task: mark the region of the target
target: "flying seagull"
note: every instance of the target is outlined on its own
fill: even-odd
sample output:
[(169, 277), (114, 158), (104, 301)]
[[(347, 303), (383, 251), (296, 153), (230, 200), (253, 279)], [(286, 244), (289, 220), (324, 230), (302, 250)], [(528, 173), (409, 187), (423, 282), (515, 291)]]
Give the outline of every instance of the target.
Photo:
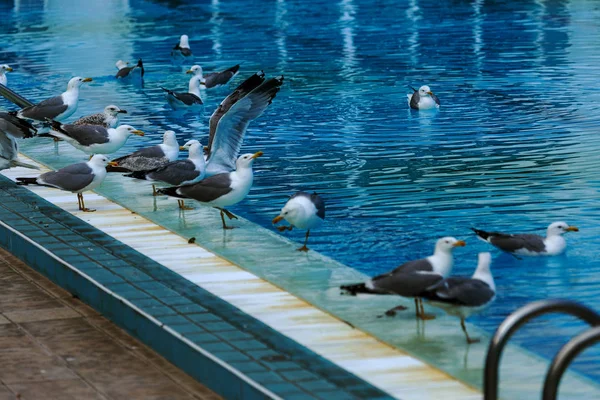
[(580, 229), (574, 226), (569, 226), (565, 221), (551, 223), (547, 229), (547, 234), (545, 238), (539, 235), (533, 234), (509, 234), (497, 232), (487, 232), (479, 229), (471, 228), (477, 235), (480, 239), (489, 243), (501, 250), (511, 254), (524, 256), (557, 255), (563, 252), (566, 247), (566, 241), (562, 235), (568, 232), (576, 232)]
[[(436, 318), (434, 316), (425, 314), (421, 298), (426, 289), (438, 283), (450, 275), (453, 265), (453, 256), (452, 252), (454, 248), (465, 246), (466, 242), (450, 237), (443, 237), (436, 242), (434, 254), (426, 258), (407, 262), (387, 273), (376, 276), (363, 283), (343, 285), (339, 288), (352, 295), (362, 293), (380, 295), (399, 295), (405, 297), (414, 297), (417, 318), (426, 319)], [(406, 307), (400, 306), (393, 309), (405, 309)]]
[(496, 294), (496, 289), (493, 277), (490, 270), (491, 256), (490, 252), (486, 252), (478, 254), (478, 264), (475, 272), (470, 278), (466, 277), (450, 277), (440, 282), (434, 286), (426, 290), (423, 296), (431, 305), (441, 308), (448, 314), (461, 318), (461, 326), (464, 333), (468, 344), (479, 342), (481, 340), (471, 338), (468, 333), (465, 324), (465, 319), (474, 313), (481, 312), (491, 304), (495, 298)]
[(96, 210), (86, 208), (84, 203), (83, 192), (94, 189), (102, 183), (106, 176), (106, 165), (111, 163), (105, 155), (97, 154), (92, 157), (89, 161), (70, 165), (55, 171), (46, 172), (35, 178), (23, 177), (16, 178), (18, 185), (29, 185), (29, 184), (52, 187), (77, 194), (79, 210), (86, 212), (92, 212)]
[(18, 144), (16, 139), (29, 138), (33, 137), (37, 131), (28, 121), (16, 117), (16, 113), (10, 113), (0, 112), (0, 170), (19, 166), (34, 169), (39, 169), (37, 166), (22, 162), (18, 158)]
[(108, 172), (124, 172), (143, 171), (160, 167), (178, 158), (180, 148), (174, 131), (168, 130), (163, 135), (163, 142), (160, 144), (140, 149), (132, 153), (113, 160), (119, 165), (115, 167), (110, 166), (107, 168)]
[(161, 87), (166, 93), (167, 100), (173, 109), (197, 108), (203, 104), (200, 95), (200, 86), (201, 76), (197, 75), (193, 67), (185, 73), (194, 75), (189, 80), (188, 92), (176, 92), (172, 90)]
[(6, 86), (7, 84), (7, 78), (5, 74), (7, 72), (13, 72), (13, 67), (12, 69), (9, 65), (3, 64), (5, 65), (0, 65), (0, 84)]
[(132, 76), (137, 75), (142, 78), (143, 78), (145, 72), (144, 69), (142, 59), (139, 59), (135, 66), (129, 67), (129, 63), (122, 60), (117, 61), (115, 65), (117, 66), (118, 71), (115, 77), (118, 79), (121, 79), (129, 77), (134, 77)]
[[(205, 162), (203, 149), (199, 141), (195, 140), (190, 140), (181, 148), (189, 150), (189, 158), (182, 160), (178, 160), (172, 161), (158, 168), (147, 170), (133, 172), (123, 176), (154, 182), (163, 182), (172, 185), (190, 185), (201, 181), (205, 176)], [(178, 200), (180, 208), (185, 209), (184, 200)], [(154, 183), (153, 186), (153, 194), (157, 195)]]
[(424, 110), (438, 108), (440, 107), (440, 102), (438, 98), (431, 90), (428, 85), (424, 85), (417, 90), (411, 87), (413, 94), (407, 94), (408, 102), (410, 108), (420, 110)]
[(224, 208), (236, 204), (244, 199), (251, 189), (253, 182), (253, 173), (252, 166), (255, 159), (263, 155), (262, 151), (252, 154), (245, 154), (239, 157), (236, 164), (236, 170), (228, 173), (223, 173), (211, 176), (191, 185), (175, 186), (163, 189), (157, 189), (158, 193), (182, 199), (193, 199), (197, 201), (202, 205), (212, 207), (219, 209), (223, 225), (223, 229), (233, 229), (233, 227), (227, 226), (225, 222), (224, 215), (231, 219), (238, 218)]
[(144, 136), (144, 132), (140, 131), (129, 125), (122, 125), (116, 128), (107, 128), (97, 125), (84, 125), (60, 124), (59, 122), (48, 120), (51, 123), (52, 129), (49, 134), (64, 140), (70, 144), (88, 154), (110, 154), (118, 151), (132, 134), (140, 136)]
[(296, 250), (301, 251), (308, 251), (307, 245), (310, 230), (321, 225), (325, 217), (325, 204), (321, 197), (316, 193), (311, 194), (300, 191), (290, 197), (278, 216), (273, 219), (272, 223), (276, 224), (284, 218), (291, 225), (287, 226), (278, 226), (279, 231), (291, 230), (295, 227), (307, 230), (304, 245)]
[(175, 45), (171, 53), (172, 56), (175, 56), (188, 57), (192, 55), (192, 52), (189, 43), (189, 39), (187, 35), (181, 35), (179, 43)]
[(205, 86), (207, 89), (216, 87), (221, 86), (227, 84), (238, 72), (240, 67), (239, 64), (219, 72), (210, 73), (203, 75), (203, 70), (199, 65), (195, 65), (190, 69), (194, 74), (200, 78), (201, 84)]
[(76, 111), (79, 97), (79, 89), (82, 84), (86, 82), (91, 82), (92, 78), (73, 77), (69, 82), (66, 91), (60, 95), (50, 98), (30, 107), (26, 107), (18, 112), (18, 117), (45, 122), (47, 118), (60, 122), (72, 115)]

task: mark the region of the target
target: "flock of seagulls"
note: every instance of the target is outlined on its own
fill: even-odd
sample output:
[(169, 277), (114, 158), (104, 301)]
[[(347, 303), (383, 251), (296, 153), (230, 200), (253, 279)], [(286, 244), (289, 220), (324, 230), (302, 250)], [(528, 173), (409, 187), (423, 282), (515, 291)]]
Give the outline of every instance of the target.
[[(70, 80), (64, 93), (34, 104), (7, 88), (6, 73), (13, 70), (7, 65), (0, 65), (0, 94), (20, 107), (18, 111), (0, 112), (0, 170), (15, 167), (38, 168), (18, 160), (18, 139), (49, 136), (64, 141), (91, 156), (89, 161), (78, 163), (34, 177), (18, 177), (18, 184), (47, 186), (77, 194), (79, 211), (94, 212), (84, 205), (83, 192), (97, 188), (109, 173), (124, 173), (123, 177), (151, 182), (153, 195), (166, 195), (177, 199), (180, 210), (189, 209), (184, 200), (193, 200), (199, 205), (219, 209), (223, 230), (235, 228), (225, 221), (238, 218), (226, 208), (243, 201), (253, 185), (253, 164), (264, 152), (240, 154), (245, 133), (249, 123), (260, 116), (272, 102), (283, 83), (283, 76), (266, 79), (263, 70), (253, 74), (236, 87), (219, 105), (210, 117), (207, 146), (203, 147), (199, 140), (193, 138), (180, 147), (174, 131), (165, 131), (162, 144), (141, 149), (110, 161), (108, 155), (117, 152), (132, 135), (144, 136), (143, 132), (129, 125), (120, 125), (120, 117), (128, 112), (115, 105), (107, 105), (103, 112), (83, 117), (71, 123), (64, 122), (76, 112), (81, 86), (93, 79), (76, 77)], [(466, 242), (449, 236), (437, 240), (432, 255), (405, 263), (387, 273), (376, 276), (364, 282), (341, 285), (342, 294), (354, 295), (395, 295), (414, 299), (416, 317), (423, 320), (436, 318), (425, 312), (423, 300), (459, 318), (468, 343), (479, 341), (470, 337), (465, 326), (465, 318), (489, 306), (496, 297), (496, 289), (490, 268), (491, 253), (480, 253), (476, 270), (471, 277), (451, 277), (454, 249), (466, 246)], [(548, 227), (546, 237), (530, 234), (511, 234), (472, 229), (480, 239), (516, 257), (560, 254), (566, 249), (566, 242), (562, 235), (579, 229), (564, 222), (555, 222)], [(276, 227), (281, 233), (296, 228), (306, 230), (305, 241), (298, 251), (309, 251), (307, 244), (311, 230), (319, 227), (325, 219), (325, 203), (319, 194), (300, 191), (291, 196), (278, 215), (271, 221), (275, 225), (284, 220), (290, 225)], [(204, 74), (200, 65), (194, 65), (186, 72), (191, 75), (187, 93), (164, 88), (167, 100), (173, 109), (191, 109), (202, 105), (201, 90), (227, 85), (239, 72), (240, 66), (236, 65), (219, 72)], [(406, 95), (410, 109), (427, 110), (440, 108), (440, 99), (425, 85)], [(116, 61), (116, 80), (143, 79), (145, 72), (141, 58), (133, 67), (123, 60)], [(182, 35), (179, 42), (170, 52), (174, 60), (188, 60), (192, 55), (188, 35)], [(407, 307), (398, 306), (385, 312), (388, 317)], [(188, 150), (188, 158), (179, 160), (180, 150)]]

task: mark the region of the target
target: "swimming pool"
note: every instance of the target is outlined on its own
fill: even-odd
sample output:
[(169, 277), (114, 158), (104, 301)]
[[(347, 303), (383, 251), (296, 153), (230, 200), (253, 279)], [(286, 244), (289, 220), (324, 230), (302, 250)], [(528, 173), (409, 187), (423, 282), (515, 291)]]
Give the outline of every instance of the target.
[[(169, 53), (181, 33), (189, 34), (195, 61), (207, 71), (242, 63), (239, 80), (262, 68), (268, 76), (285, 75), (284, 87), (262, 118), (251, 125), (243, 148), (250, 152), (264, 150), (265, 156), (256, 163), (255, 186), (248, 199), (230, 210), (268, 228), (289, 195), (299, 189), (318, 191), (327, 203), (327, 223), (311, 234), (310, 247), (372, 276), (408, 260), (430, 254), (436, 237), (450, 235), (469, 241), (467, 247), (456, 252), (455, 274), (472, 274), (478, 252), (491, 249), (469, 233), (470, 226), (500, 230), (544, 232), (550, 221), (563, 220), (579, 227), (581, 232), (568, 235), (568, 253), (559, 257), (517, 260), (494, 251), (493, 271), (498, 289), (497, 301), (486, 314), (471, 319), (490, 333), (513, 310), (529, 301), (550, 297), (569, 297), (600, 310), (600, 285), (597, 247), (600, 242), (597, 169), (599, 148), (596, 76), (600, 57), (600, 42), (594, 35), (600, 24), (600, 11), (592, 1), (541, 1), (513, 2), (387, 1), (374, 5), (367, 1), (307, 2), (277, 0), (272, 2), (215, 1), (183, 8), (178, 1), (114, 1), (104, 2), (49, 1), (39, 4), (0, 5), (4, 43), (0, 51), (0, 60), (18, 68), (9, 77), (9, 86), (33, 100), (62, 91), (71, 75), (92, 76), (96, 82), (82, 90), (79, 114), (96, 112), (112, 102), (129, 110), (127, 122), (149, 133), (145, 141), (130, 140), (122, 153), (159, 141), (165, 128), (177, 131), (180, 141), (205, 134), (210, 113), (227, 93), (227, 89), (210, 90), (205, 96), (205, 111), (199, 115), (173, 115), (159, 87), (186, 88), (188, 83), (181, 66), (171, 65)], [(515, 339), (527, 348), (548, 357), (583, 326), (567, 318), (547, 318), (534, 323)], [(409, 110), (405, 99), (409, 87), (427, 83), (441, 99), (440, 112), (422, 113)], [(116, 82), (114, 62), (119, 59), (133, 60), (143, 57), (147, 72), (144, 87)], [(599, 381), (598, 350), (589, 350), (579, 358), (576, 368)], [(300, 242), (304, 232), (292, 232), (285, 235)], [(25, 143), (24, 150), (41, 143)]]

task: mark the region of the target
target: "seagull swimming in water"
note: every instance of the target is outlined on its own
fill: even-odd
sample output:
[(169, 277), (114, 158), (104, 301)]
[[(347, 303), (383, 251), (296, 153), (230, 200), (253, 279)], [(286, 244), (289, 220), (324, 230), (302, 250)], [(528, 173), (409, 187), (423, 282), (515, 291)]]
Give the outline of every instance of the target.
[(407, 94), (408, 102), (410, 108), (419, 110), (436, 109), (440, 107), (440, 102), (438, 98), (431, 90), (428, 85), (424, 85), (417, 90), (411, 87), (413, 94)]
[(177, 92), (161, 87), (161, 89), (167, 92), (167, 99), (172, 108), (176, 110), (188, 108), (196, 108), (203, 105), (200, 95), (200, 86), (202, 77), (200, 68), (200, 74), (197, 73), (199, 67), (195, 66), (185, 73), (194, 75), (190, 79), (188, 87), (188, 92)]
[(308, 251), (307, 243), (309, 235), (311, 229), (315, 228), (321, 225), (325, 217), (325, 204), (321, 197), (316, 193), (311, 194), (301, 191), (291, 196), (281, 211), (279, 215), (272, 220), (273, 225), (284, 219), (291, 225), (276, 227), (280, 231), (291, 230), (295, 227), (307, 230), (304, 245), (296, 250), (301, 251)]
[(118, 79), (121, 79), (129, 77), (138, 76), (141, 78), (143, 78), (145, 71), (144, 72), (143, 62), (140, 58), (135, 66), (129, 67), (129, 63), (122, 60), (117, 61), (115, 65), (117, 66), (118, 71), (115, 77)]
[[(421, 298), (426, 289), (438, 283), (450, 275), (453, 265), (453, 250), (457, 247), (462, 247), (466, 245), (464, 241), (451, 237), (444, 237), (437, 240), (433, 255), (422, 259), (407, 262), (387, 273), (376, 276), (363, 283), (343, 285), (340, 288), (349, 294), (354, 295), (361, 293), (380, 295), (399, 295), (405, 297), (413, 297), (416, 308), (416, 317), (424, 320), (436, 318), (432, 315), (425, 314)], [(405, 306), (399, 306), (386, 312), (387, 316), (392, 310), (405, 310)]]
[(0, 84), (4, 85), (5, 87), (7, 84), (7, 78), (5, 74), (7, 72), (13, 72), (13, 68), (6, 64), (2, 65), (0, 65)]
[(223, 229), (232, 229), (234, 228), (225, 224), (224, 214), (230, 219), (237, 219), (237, 217), (224, 208), (238, 203), (246, 197), (252, 187), (253, 181), (253, 171), (252, 166), (255, 159), (263, 155), (262, 151), (252, 154), (245, 154), (240, 156), (236, 163), (236, 170), (228, 173), (223, 173), (211, 176), (191, 185), (176, 186), (157, 190), (158, 193), (182, 199), (194, 199), (204, 206), (217, 208), (220, 212), (223, 226)]
[(18, 117), (23, 118), (46, 122), (46, 119), (51, 119), (60, 122), (72, 115), (77, 109), (79, 97), (79, 90), (80, 86), (87, 82), (91, 82), (92, 78), (73, 77), (69, 82), (66, 91), (60, 95), (50, 98), (32, 106), (26, 107), (18, 112)]
[(189, 40), (188, 36), (184, 34), (185, 35), (181, 35), (179, 43), (175, 45), (171, 53), (172, 56), (188, 57), (192, 55), (192, 52), (189, 44)]
[(83, 192), (94, 189), (102, 183), (106, 176), (106, 165), (112, 164), (105, 155), (97, 154), (92, 157), (89, 161), (70, 165), (55, 171), (46, 172), (35, 178), (23, 177), (16, 178), (18, 185), (27, 185), (31, 184), (35, 185), (52, 187), (77, 194), (79, 210), (86, 212), (92, 212), (96, 210), (86, 208), (84, 203)]
[(491, 244), (502, 251), (519, 256), (536, 256), (545, 255), (552, 256), (560, 254), (566, 249), (567, 242), (562, 235), (568, 232), (576, 232), (580, 230), (577, 227), (568, 225), (566, 222), (561, 221), (550, 224), (547, 229), (547, 233), (545, 238), (539, 235), (533, 234), (511, 234), (496, 232), (489, 232), (473, 228), (471, 228), (480, 239)]
[(481, 340), (469, 337), (465, 324), (465, 319), (471, 315), (485, 310), (494, 300), (496, 296), (496, 289), (492, 273), (490, 269), (491, 259), (491, 254), (488, 252), (483, 252), (478, 254), (478, 264), (475, 272), (470, 278), (466, 277), (450, 277), (427, 289), (422, 296), (433, 306), (443, 309), (447, 314), (459, 317), (461, 321), (461, 327), (465, 335), (468, 344), (476, 343)]
[(192, 66), (189, 72), (193, 71), (194, 75), (199, 76), (201, 84), (207, 88), (207, 89), (224, 85), (228, 83), (238, 72), (240, 67), (239, 64), (219, 72), (210, 73), (203, 75), (203, 71), (201, 66), (197, 65)]

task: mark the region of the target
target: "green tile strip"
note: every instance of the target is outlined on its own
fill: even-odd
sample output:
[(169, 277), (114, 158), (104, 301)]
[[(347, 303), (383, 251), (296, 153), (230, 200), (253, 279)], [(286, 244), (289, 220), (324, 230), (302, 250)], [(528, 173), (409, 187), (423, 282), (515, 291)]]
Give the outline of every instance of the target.
[[(34, 241), (113, 292), (129, 301), (143, 311), (244, 374), (263, 387), (284, 399), (391, 399), (387, 394), (266, 325), (158, 263), (24, 188), (16, 185), (9, 179), (0, 174), (0, 220)], [(11, 231), (0, 226), (0, 245), (65, 289), (77, 296), (192, 376), (226, 398), (245, 399), (269, 398), (265, 394), (206, 357), (116, 298), (99, 289), (90, 281), (77, 274)]]

